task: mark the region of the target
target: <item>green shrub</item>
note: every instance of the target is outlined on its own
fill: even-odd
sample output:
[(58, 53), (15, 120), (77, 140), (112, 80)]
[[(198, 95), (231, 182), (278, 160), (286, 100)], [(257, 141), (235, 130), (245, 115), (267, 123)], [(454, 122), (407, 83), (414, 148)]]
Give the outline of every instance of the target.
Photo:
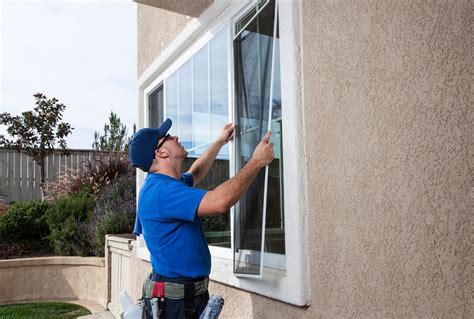
[(105, 234), (113, 234), (132, 233), (134, 224), (136, 211), (136, 184), (134, 171), (119, 177), (103, 188), (97, 198), (96, 207), (88, 226), (88, 233), (89, 241), (94, 243), (94, 251), (97, 256), (103, 256), (104, 252), (105, 238)]
[(17, 202), (10, 207), (5, 214), (0, 217), (0, 241), (11, 243), (32, 240), (36, 240), (40, 241), (49, 234), (49, 229), (46, 221), (45, 214), (48, 208), (48, 204), (37, 201), (31, 201), (27, 202)]
[(73, 194), (69, 197), (56, 199), (51, 205), (46, 214), (47, 222), (51, 233), (48, 237), (56, 255), (78, 255), (83, 256), (90, 255), (92, 250), (91, 244), (87, 239), (84, 226), (88, 223), (95, 206), (95, 197), (85, 190)]

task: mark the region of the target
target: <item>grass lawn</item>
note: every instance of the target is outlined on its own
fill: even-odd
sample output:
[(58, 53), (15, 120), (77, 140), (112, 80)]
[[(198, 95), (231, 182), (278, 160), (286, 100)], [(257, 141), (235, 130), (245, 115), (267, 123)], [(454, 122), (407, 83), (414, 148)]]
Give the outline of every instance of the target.
[(40, 302), (36, 303), (18, 304), (0, 306), (0, 319), (5, 319), (35, 318), (35, 319), (58, 318), (65, 319), (70, 318), (74, 318), (85, 315), (92, 314), (89, 310), (79, 305), (61, 302)]

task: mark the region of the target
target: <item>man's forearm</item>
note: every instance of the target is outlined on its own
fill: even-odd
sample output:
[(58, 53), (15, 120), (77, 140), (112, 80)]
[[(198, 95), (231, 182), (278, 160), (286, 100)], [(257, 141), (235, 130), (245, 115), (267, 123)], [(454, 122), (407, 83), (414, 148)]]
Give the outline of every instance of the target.
[(224, 213), (230, 209), (239, 200), (255, 178), (258, 173), (262, 168), (262, 165), (256, 161), (251, 159), (239, 172), (239, 173), (213, 190), (206, 194), (198, 209), (198, 215), (211, 215)]
[(217, 140), (194, 162), (189, 171), (193, 176), (195, 184), (199, 183), (207, 174), (212, 166), (212, 165), (220, 150), (224, 144), (224, 142)]
[(215, 189), (221, 197), (225, 199), (227, 208), (228, 209), (236, 204), (241, 197), (248, 188), (259, 172), (262, 168), (262, 166), (258, 165), (256, 161), (250, 160), (239, 172), (239, 173), (227, 181), (220, 185)]

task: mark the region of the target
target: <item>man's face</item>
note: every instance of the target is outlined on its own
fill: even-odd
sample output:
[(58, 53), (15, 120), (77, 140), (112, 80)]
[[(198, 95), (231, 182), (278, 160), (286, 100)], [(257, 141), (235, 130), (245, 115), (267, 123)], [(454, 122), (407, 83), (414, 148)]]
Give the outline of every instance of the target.
[(158, 149), (163, 149), (167, 152), (170, 157), (175, 158), (184, 158), (186, 157), (188, 153), (184, 148), (179, 141), (179, 138), (176, 136), (172, 136), (168, 135), (159, 140), (158, 145), (162, 144), (161, 145)]

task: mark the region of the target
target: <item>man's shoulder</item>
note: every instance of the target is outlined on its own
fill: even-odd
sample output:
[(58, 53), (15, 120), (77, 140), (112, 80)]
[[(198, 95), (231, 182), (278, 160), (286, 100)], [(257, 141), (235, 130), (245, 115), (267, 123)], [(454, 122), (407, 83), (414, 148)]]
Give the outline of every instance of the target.
[(156, 173), (146, 178), (147, 180), (144, 186), (149, 191), (159, 191), (160, 193), (177, 192), (185, 192), (191, 189), (195, 189), (192, 187), (193, 179), (191, 175), (185, 172), (181, 177), (181, 179), (177, 179), (173, 177), (167, 175), (161, 174), (156, 174)]

